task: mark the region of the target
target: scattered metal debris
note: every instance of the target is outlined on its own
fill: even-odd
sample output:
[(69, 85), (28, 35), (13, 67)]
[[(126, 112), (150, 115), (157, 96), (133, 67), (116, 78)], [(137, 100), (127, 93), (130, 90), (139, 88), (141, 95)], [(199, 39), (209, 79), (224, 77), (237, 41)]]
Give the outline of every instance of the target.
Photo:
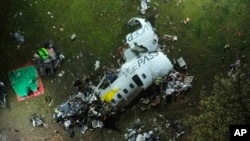
[(224, 51), (224, 52), (230, 48), (230, 45), (228, 44), (226, 44), (223, 49)]
[(184, 127), (182, 122), (179, 120), (171, 120), (166, 122), (170, 125), (169, 128), (170, 126), (173, 130), (174, 128), (174, 130), (176, 134), (176, 136), (177, 138), (186, 133), (185, 131), (185, 127)]
[[(110, 117), (115, 115), (115, 113), (116, 113), (108, 103), (102, 103), (96, 96), (91, 94), (93, 91), (93, 89), (90, 89), (89, 86), (85, 86), (85, 88), (89, 87), (89, 89), (85, 89), (85, 91), (80, 91), (76, 94), (71, 96), (71, 98), (64, 103), (60, 105), (55, 109), (55, 113), (53, 116), (56, 122), (57, 122), (64, 125), (65, 130), (69, 131), (70, 137), (73, 137), (74, 128), (79, 126), (79, 131), (83, 134), (88, 130), (99, 129), (100, 132), (104, 126), (104, 122)], [(90, 84), (86, 84), (84, 85), (89, 85)]]
[(238, 59), (234, 62), (236, 63), (230, 64), (230, 70), (227, 75), (229, 76), (235, 81), (239, 74), (240, 73), (239, 68), (241, 65), (241, 61), (242, 60)]
[(124, 135), (125, 140), (130, 141), (152, 141), (150, 140), (155, 141), (160, 141), (160, 139), (154, 132), (153, 134), (153, 130), (148, 130), (150, 131), (145, 130), (143, 126), (140, 122), (141, 121), (137, 121), (133, 127), (129, 127), (127, 130), (127, 133), (125, 134)]
[(183, 22), (184, 24), (188, 24), (190, 22), (190, 18), (188, 17), (184, 19)]
[(180, 0), (177, 2), (177, 6), (181, 4), (183, 1), (184, 0)]
[(76, 39), (76, 34), (74, 34), (76, 33), (72, 34), (70, 40), (71, 38), (71, 42), (72, 41)]
[(37, 127), (42, 126), (43, 127), (47, 127), (47, 126), (44, 121), (39, 114), (34, 113), (31, 117), (30, 120), (33, 126), (33, 127)]
[(167, 40), (176, 41), (177, 41), (178, 37), (176, 36), (165, 34), (164, 34), (163, 38)]
[(5, 108), (7, 108), (6, 98), (7, 94), (6, 90), (5, 85), (1, 80), (0, 83), (0, 107)]
[[(125, 60), (126, 62), (118, 69), (110, 68), (106, 66), (104, 67), (105, 73), (99, 84), (95, 87), (91, 82), (89, 77), (82, 80), (76, 80), (73, 84), (77, 91), (65, 102), (57, 107), (53, 116), (54, 120), (59, 123), (64, 125), (64, 129), (68, 132), (70, 137), (74, 137), (75, 127), (78, 127), (80, 132), (83, 134), (88, 130), (92, 130), (96, 129), (100, 132), (105, 126), (105, 122), (115, 117), (118, 110), (122, 110), (126, 106), (144, 89), (146, 89), (153, 84), (154, 80), (157, 87), (154, 94), (149, 98), (142, 99), (142, 102), (149, 106), (156, 106), (160, 104), (163, 97), (170, 95), (177, 96), (191, 87), (193, 76), (187, 76), (174, 70), (173, 71), (173, 66), (170, 61), (164, 53), (156, 50), (158, 49), (158, 37), (155, 33), (153, 28), (149, 21), (139, 18), (133, 18), (128, 22), (131, 27), (137, 28), (137, 30), (131, 33), (126, 36), (126, 43), (127, 47), (120, 49), (124, 54)], [(142, 131), (141, 125), (128, 129), (128, 134), (125, 135), (125, 139), (130, 141), (134, 140), (138, 141), (151, 140), (159, 141), (159, 137), (152, 133), (155, 131), (160, 132), (163, 130), (157, 126), (152, 130), (146, 131)], [(177, 61), (181, 68), (183, 67), (187, 69), (187, 64), (181, 56)], [(177, 41), (177, 36), (166, 35), (165, 38), (169, 38), (173, 41)], [(97, 60), (94, 65), (96, 71), (100, 66), (100, 61)], [(107, 82), (108, 86), (103, 89), (103, 82)], [(162, 114), (159, 118), (166, 120)], [(178, 132), (178, 136), (184, 133)], [(75, 37), (74, 33), (71, 37)], [(147, 108), (141, 109), (146, 110)]]
[(176, 102), (183, 100), (184, 97), (187, 91), (188, 90), (192, 88), (192, 82), (194, 78), (194, 76), (189, 76), (179, 72), (175, 70), (172, 70), (169, 74), (164, 77), (159, 77), (155, 82), (151, 91), (148, 92), (154, 94), (143, 96), (140, 100), (141, 104), (142, 102), (143, 104), (140, 109), (143, 111), (150, 109), (150, 107), (155, 107), (159, 105), (164, 101), (162, 100), (167, 100), (167, 102), (171, 102), (169, 101), (171, 98), (171, 101), (178, 101)]
[(183, 69), (187, 70), (187, 65), (184, 59), (182, 58), (184, 57), (181, 57), (176, 60), (180, 68), (185, 68)]
[(189, 89), (190, 88), (192, 88), (192, 85), (191, 85), (194, 78), (194, 76), (188, 76), (182, 73), (178, 72), (174, 70), (175, 71), (172, 71), (166, 79), (167, 81), (167, 85), (164, 93), (167, 97), (169, 95), (180, 96), (182, 92), (183, 92)]
[(95, 63), (95, 72), (100, 66), (100, 61), (97, 60)]
[(140, 13), (142, 14), (146, 14), (146, 11), (150, 6), (147, 4), (151, 1), (149, 0), (141, 0), (140, 7)]
[(58, 75), (60, 77), (62, 77), (65, 73), (66, 72), (62, 70)]
[(24, 36), (22, 36), (19, 30), (13, 34), (13, 38), (17, 41), (18, 44), (22, 44), (24, 41)]

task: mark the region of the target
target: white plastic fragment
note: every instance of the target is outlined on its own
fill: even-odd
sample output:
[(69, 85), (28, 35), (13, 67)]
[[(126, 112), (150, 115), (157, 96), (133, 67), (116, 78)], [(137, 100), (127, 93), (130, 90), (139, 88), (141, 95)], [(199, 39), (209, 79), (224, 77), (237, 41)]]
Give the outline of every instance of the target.
[(175, 41), (179, 38), (176, 36), (165, 34), (164, 35), (164, 39)]
[(83, 134), (87, 131), (88, 127), (84, 125), (81, 130), (82, 135)]
[(76, 38), (76, 34), (75, 33), (71, 35), (71, 40), (74, 40)]
[(185, 24), (186, 24), (190, 22), (190, 18), (188, 17), (184, 19), (183, 22)]
[(100, 61), (97, 60), (95, 63), (95, 72), (100, 66)]
[(149, 8), (149, 7), (146, 0), (141, 0), (140, 8), (141, 6), (140, 10), (141, 14), (145, 14), (147, 9)]
[(182, 57), (181, 57), (177, 59), (177, 61), (180, 67), (185, 67), (187, 65), (185, 61)]
[(62, 77), (65, 73), (66, 72), (62, 71), (57, 75), (60, 77)]
[(173, 40), (176, 41), (178, 39), (177, 36), (173, 36)]
[(141, 134), (138, 134), (136, 138), (136, 141), (145, 141), (145, 137)]

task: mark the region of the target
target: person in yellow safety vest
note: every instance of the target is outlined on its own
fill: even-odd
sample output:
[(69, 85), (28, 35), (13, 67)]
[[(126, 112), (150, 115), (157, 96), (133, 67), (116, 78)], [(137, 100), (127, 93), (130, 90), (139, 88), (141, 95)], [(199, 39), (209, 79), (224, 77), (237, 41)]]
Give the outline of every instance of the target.
[(37, 52), (39, 56), (39, 58), (40, 56), (42, 60), (44, 60), (48, 58), (49, 56), (48, 50), (45, 48), (40, 48), (40, 50), (39, 48)]
[(48, 59), (50, 60), (54, 60), (59, 59), (57, 60), (62, 61), (64, 58), (63, 54), (61, 53), (57, 47), (55, 47), (54, 42), (50, 40), (49, 40), (45, 43), (45, 47), (41, 48), (36, 51), (38, 52), (34, 54), (34, 58), (41, 58), (42, 61), (44, 61)]

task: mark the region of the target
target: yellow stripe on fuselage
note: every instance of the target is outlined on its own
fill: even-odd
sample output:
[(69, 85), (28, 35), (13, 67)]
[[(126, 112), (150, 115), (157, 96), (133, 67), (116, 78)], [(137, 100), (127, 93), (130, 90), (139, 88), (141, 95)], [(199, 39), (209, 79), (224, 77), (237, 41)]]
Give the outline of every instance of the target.
[(120, 89), (121, 88), (116, 88), (112, 89), (103, 95), (101, 98), (102, 101), (111, 102), (111, 101), (115, 95)]

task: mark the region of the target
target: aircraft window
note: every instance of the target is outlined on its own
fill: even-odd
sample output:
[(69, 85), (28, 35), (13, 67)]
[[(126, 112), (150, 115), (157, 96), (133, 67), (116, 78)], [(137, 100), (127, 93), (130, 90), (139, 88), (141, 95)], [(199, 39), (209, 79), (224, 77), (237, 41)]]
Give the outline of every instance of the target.
[(110, 101), (115, 104), (116, 104), (116, 101), (113, 99)]
[(141, 80), (138, 75), (134, 75), (132, 78), (132, 79), (136, 84), (138, 87), (141, 87), (143, 84)]
[(134, 88), (134, 85), (132, 84), (128, 85), (131, 87), (129, 88)]
[(146, 76), (143, 72), (142, 76), (145, 80), (146, 78)]
[(123, 89), (123, 91), (126, 95), (128, 92), (128, 90), (127, 89)]
[(117, 94), (117, 97), (121, 99), (122, 98), (121, 94)]

